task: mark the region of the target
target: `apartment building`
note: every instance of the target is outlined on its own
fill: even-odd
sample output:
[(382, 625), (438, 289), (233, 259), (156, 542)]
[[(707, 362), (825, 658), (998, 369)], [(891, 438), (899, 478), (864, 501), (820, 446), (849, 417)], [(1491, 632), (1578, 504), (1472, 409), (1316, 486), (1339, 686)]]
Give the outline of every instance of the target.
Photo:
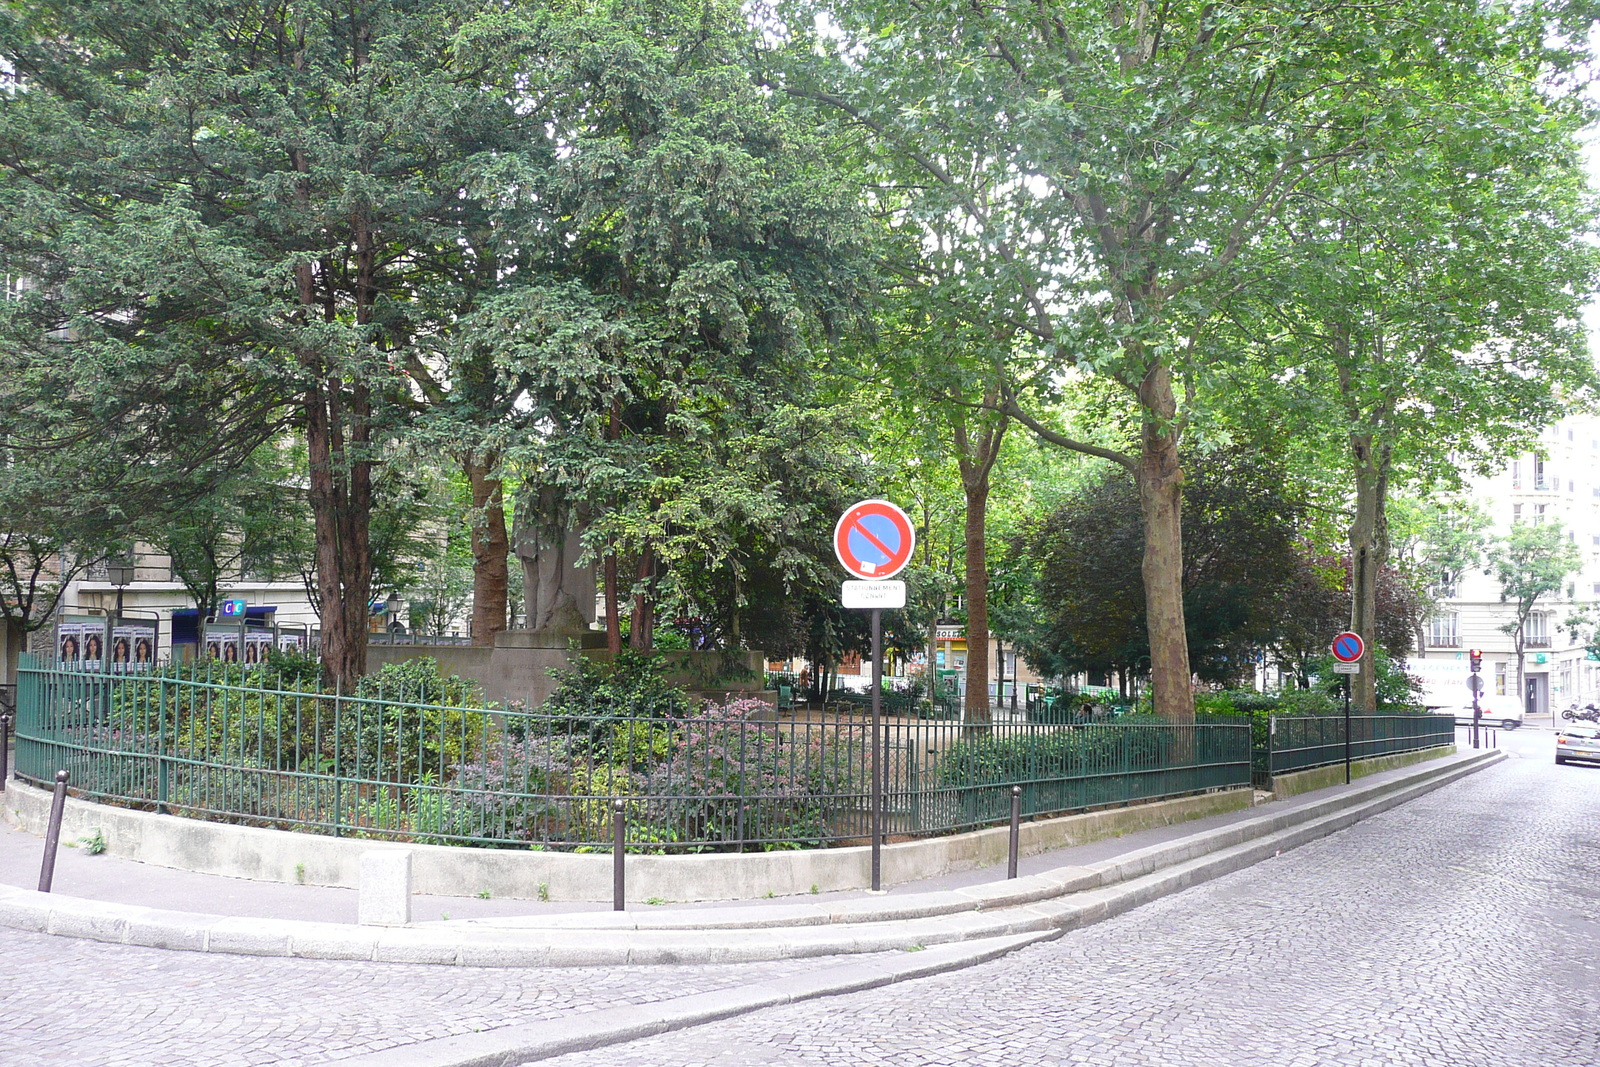
[[(1503, 537), (1515, 521), (1531, 524), (1558, 523), (1582, 552), (1582, 564), (1559, 592), (1538, 600), (1526, 627), (1523, 696), (1530, 716), (1547, 716), (1572, 702), (1600, 701), (1600, 663), (1589, 657), (1584, 638), (1565, 624), (1576, 606), (1600, 603), (1600, 419), (1588, 415), (1570, 417), (1544, 431), (1537, 450), (1514, 457), (1492, 477), (1472, 480), (1469, 495), (1492, 520), (1491, 536)], [(1481, 567), (1463, 575), (1442, 595), (1440, 607), (1425, 627), (1423, 647), (1413, 655), (1431, 659), (1453, 657), (1465, 662), (1469, 648), (1484, 652), (1483, 672), (1489, 694), (1518, 696), (1514, 640), (1505, 628), (1515, 620), (1515, 606), (1502, 600), (1498, 581)]]

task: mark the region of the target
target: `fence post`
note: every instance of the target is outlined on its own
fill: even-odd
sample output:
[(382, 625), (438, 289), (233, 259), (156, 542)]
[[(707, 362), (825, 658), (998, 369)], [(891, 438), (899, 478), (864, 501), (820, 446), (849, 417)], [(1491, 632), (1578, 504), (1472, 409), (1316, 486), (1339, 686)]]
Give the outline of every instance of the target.
[(613, 911), (625, 911), (625, 834), (626, 824), (623, 800), (618, 799), (613, 802)]
[(1011, 793), (1011, 806), (1008, 869), (1008, 879), (1014, 879), (1018, 877), (1021, 800), (1022, 788), (1018, 785), (1013, 785)]
[(63, 769), (57, 770), (38, 887), (39, 892), (47, 893), (51, 891), (56, 854), (59, 843), (61, 825), (63, 818), (69, 772)]
[(0, 792), (4, 792), (6, 788), (6, 782), (9, 776), (8, 754), (10, 734), (11, 718), (10, 714), (0, 714)]

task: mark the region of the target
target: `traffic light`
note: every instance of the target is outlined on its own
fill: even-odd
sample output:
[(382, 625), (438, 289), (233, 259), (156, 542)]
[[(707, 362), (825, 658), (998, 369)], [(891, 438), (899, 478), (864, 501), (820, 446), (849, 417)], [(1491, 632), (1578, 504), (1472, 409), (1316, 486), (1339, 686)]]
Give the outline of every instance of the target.
[(1471, 673), (1476, 674), (1480, 673), (1482, 662), (1482, 650), (1472, 649), (1469, 653)]

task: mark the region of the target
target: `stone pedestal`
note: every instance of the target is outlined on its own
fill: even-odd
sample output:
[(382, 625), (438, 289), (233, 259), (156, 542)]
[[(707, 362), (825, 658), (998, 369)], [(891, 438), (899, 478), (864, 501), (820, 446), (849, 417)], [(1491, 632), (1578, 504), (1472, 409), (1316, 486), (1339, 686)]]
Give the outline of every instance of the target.
[(358, 924), (363, 925), (404, 926), (411, 922), (411, 874), (412, 852), (408, 850), (388, 849), (362, 853), (359, 860), (358, 905)]

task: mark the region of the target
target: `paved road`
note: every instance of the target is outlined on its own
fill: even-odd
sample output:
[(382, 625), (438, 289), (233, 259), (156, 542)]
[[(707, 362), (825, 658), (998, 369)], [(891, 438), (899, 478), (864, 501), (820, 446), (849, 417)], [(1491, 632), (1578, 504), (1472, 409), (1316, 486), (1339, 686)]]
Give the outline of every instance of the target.
[(637, 1043), (549, 1060), (550, 1067), (878, 1067), (1027, 1067), (1064, 1064), (1249, 1067), (1416, 1064), (1425, 1067), (1596, 1067), (1600, 1053), (1600, 767), (1553, 766), (1551, 735), (1528, 732), (1505, 740), (1517, 757), (1391, 812), (1257, 866), (982, 967), (849, 997), (783, 1008)]
[(0, 1062), (5, 1067), (56, 1065), (76, 1067), (306, 1067), (430, 1039), (753, 983), (839, 962), (833, 957), (748, 965), (527, 970), (467, 968), (212, 955), (135, 948), (0, 929)]

